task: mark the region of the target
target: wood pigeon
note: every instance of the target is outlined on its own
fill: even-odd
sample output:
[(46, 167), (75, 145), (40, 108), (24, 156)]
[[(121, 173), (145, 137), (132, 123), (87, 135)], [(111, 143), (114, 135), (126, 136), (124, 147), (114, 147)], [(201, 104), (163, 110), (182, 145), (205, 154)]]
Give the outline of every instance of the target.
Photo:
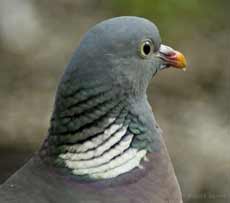
[(58, 86), (48, 135), (40, 149), (33, 158), (6, 181), (0, 188), (0, 203), (7, 203), (182, 203), (181, 192), (159, 127), (155, 119), (147, 98), (146, 91), (150, 81), (156, 73), (169, 67), (184, 69), (187, 63), (183, 54), (161, 43), (160, 35), (156, 26), (148, 20), (142, 17), (118, 17), (106, 20), (96, 25), (85, 34), (67, 67)]

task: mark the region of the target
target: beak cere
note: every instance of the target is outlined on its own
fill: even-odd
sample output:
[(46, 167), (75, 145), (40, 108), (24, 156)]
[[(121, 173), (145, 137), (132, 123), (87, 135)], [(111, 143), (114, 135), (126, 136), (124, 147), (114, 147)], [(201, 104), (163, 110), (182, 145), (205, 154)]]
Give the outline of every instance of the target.
[(185, 68), (187, 63), (186, 62), (185, 56), (181, 53), (180, 52), (173, 49), (172, 48), (165, 45), (161, 45), (159, 51), (159, 56), (164, 62), (164, 67), (171, 67), (169, 66), (176, 68), (184, 70), (186, 70), (186, 68)]

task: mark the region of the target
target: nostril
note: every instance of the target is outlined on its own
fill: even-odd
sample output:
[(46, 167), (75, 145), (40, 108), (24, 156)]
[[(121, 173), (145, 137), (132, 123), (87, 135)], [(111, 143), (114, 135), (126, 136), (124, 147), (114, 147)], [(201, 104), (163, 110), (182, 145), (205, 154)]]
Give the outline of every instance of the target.
[(165, 45), (161, 45), (159, 51), (160, 53), (166, 56), (169, 56), (174, 55), (175, 51), (174, 49), (170, 47)]

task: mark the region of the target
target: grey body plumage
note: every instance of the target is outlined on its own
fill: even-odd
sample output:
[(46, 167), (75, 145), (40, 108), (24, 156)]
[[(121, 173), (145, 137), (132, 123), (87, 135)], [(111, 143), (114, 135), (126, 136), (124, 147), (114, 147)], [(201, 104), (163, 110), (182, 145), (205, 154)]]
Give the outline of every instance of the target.
[[(14, 191), (25, 196), (26, 192), (14, 188), (10, 188), (10, 184), (14, 185), (14, 181), (21, 183), (28, 190), (28, 182), (20, 181), (20, 175), (25, 178), (25, 170), (34, 181), (41, 181), (41, 187), (49, 187), (56, 194), (55, 187), (67, 198), (54, 199), (54, 195), (49, 195), (53, 202), (61, 202), (65, 200), (69, 202), (105, 202), (121, 188), (127, 186), (123, 195), (110, 202), (134, 202), (131, 190), (138, 192), (138, 183), (142, 187), (146, 184), (148, 195), (140, 189), (140, 197), (145, 198), (135, 202), (164, 202), (173, 190), (172, 198), (173, 202), (181, 202), (181, 197), (177, 182), (161, 136), (161, 132), (157, 124), (147, 99), (146, 90), (151, 79), (158, 71), (169, 66), (161, 55), (161, 41), (159, 33), (155, 25), (146, 19), (135, 17), (118, 17), (99, 23), (87, 32), (66, 69), (58, 87), (49, 132), (37, 156), (32, 160), (2, 187), (4, 202), (15, 202), (15, 200), (7, 201), (6, 198), (10, 199), (4, 191), (12, 195), (10, 191)], [(156, 186), (158, 178), (166, 179), (168, 189), (163, 187), (167, 197), (160, 198), (162, 186)], [(43, 197), (34, 202), (44, 203), (49, 202), (48, 198)], [(82, 195), (90, 191), (91, 195), (83, 197)], [(30, 190), (33, 197), (39, 196)], [(22, 202), (31, 197), (22, 197)], [(44, 190), (39, 188), (42, 196)], [(151, 189), (155, 185), (156, 189)], [(166, 177), (163, 178), (161, 173)]]

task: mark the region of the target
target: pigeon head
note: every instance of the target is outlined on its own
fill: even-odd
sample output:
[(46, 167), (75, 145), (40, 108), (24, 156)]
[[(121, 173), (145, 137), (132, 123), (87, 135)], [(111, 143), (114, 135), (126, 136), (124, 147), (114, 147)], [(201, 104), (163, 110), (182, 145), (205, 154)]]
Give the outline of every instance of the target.
[(151, 22), (143, 18), (135, 17), (117, 17), (99, 23), (88, 31), (82, 40), (68, 68), (71, 74), (66, 74), (67, 79), (74, 80), (93, 81), (101, 81), (106, 82), (110, 85), (119, 85), (129, 93), (137, 95), (144, 94), (150, 81), (155, 74), (160, 70), (170, 67), (170, 66), (181, 69), (185, 67), (186, 63), (184, 56), (180, 52), (176, 51), (169, 47), (162, 44), (159, 32), (156, 26)]
[(160, 131), (153, 114), (150, 106), (147, 100), (146, 92), (149, 82), (157, 72), (170, 66), (181, 69), (185, 67), (185, 59), (183, 55), (169, 47), (162, 45), (159, 33), (157, 27), (151, 22), (145, 19), (136, 17), (117, 17), (98, 24), (87, 32), (73, 56), (64, 73), (58, 88), (48, 136), (41, 149), (41, 157), (59, 167), (67, 169), (73, 174), (79, 176), (86, 175), (94, 179), (98, 179), (113, 178), (130, 171), (138, 166), (148, 153), (159, 150), (159, 139)]

